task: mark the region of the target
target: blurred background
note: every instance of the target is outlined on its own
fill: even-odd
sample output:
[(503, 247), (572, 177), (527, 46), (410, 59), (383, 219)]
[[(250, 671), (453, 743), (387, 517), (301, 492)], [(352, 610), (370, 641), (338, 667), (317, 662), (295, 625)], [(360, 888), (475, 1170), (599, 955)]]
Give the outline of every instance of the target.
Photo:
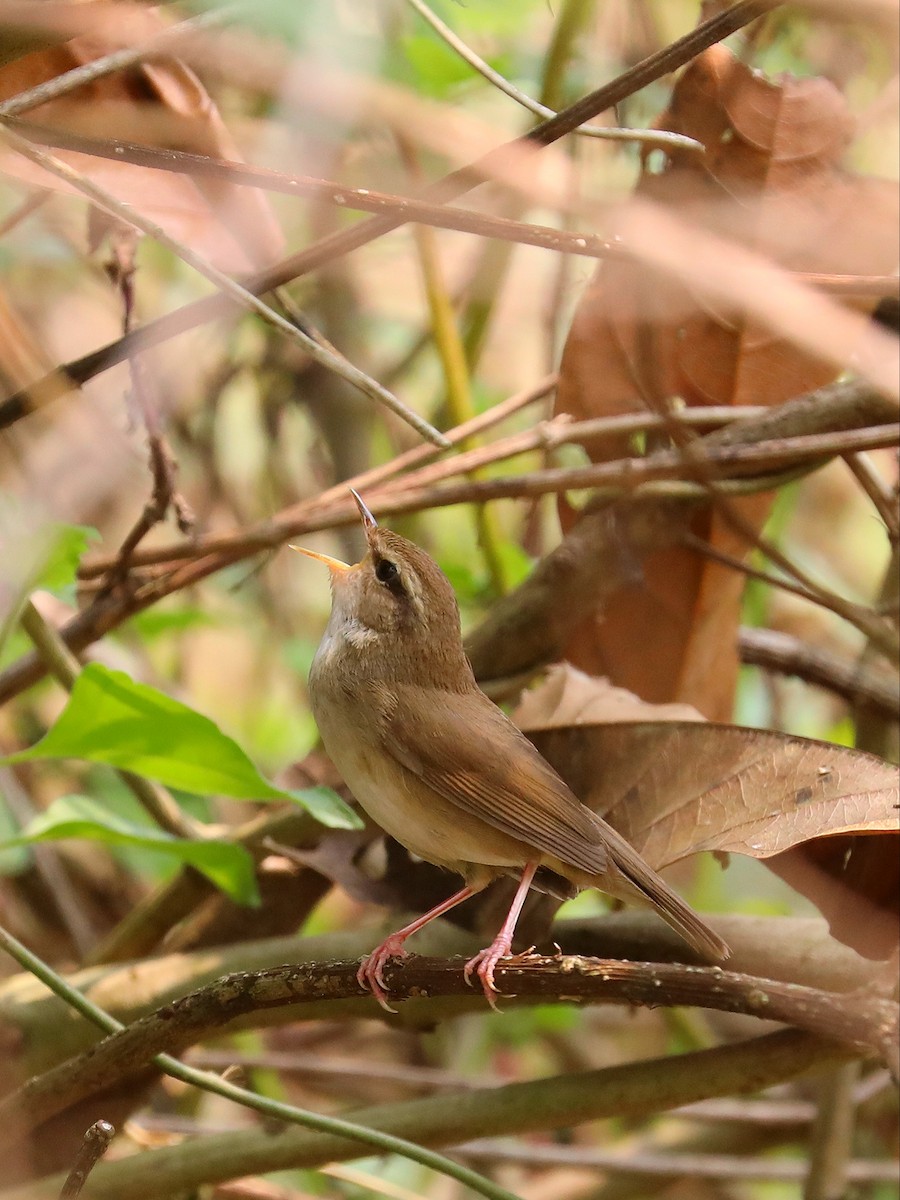
[[(587, 674), (593, 713), (573, 716), (550, 691), (520, 723), (539, 738), (555, 727), (671, 719), (661, 708), (611, 715), (605, 681), (687, 718), (812, 738), (897, 762), (896, 379), (898, 108), (896, 4), (775, 6), (687, 65), (677, 41), (728, 7), (668, 0), (470, 0), (164, 5), (88, 2), (0, 6), (0, 629), (0, 754), (33, 746), (64, 709), (68, 695), (35, 648), (35, 628), (62, 632), (79, 659), (121, 672), (211, 719), (275, 785), (354, 803), (319, 748), (305, 681), (331, 605), (325, 571), (284, 549), (289, 540), (356, 562), (364, 547), (343, 482), (352, 480), (384, 522), (429, 549), (453, 582), (478, 680), (511, 711), (558, 659)], [(170, 784), (174, 835), (210, 828), (251, 848), (262, 905), (236, 903), (170, 849), (133, 833), (154, 823), (109, 762), (87, 753), (0, 767), (0, 909), (5, 927), (61, 973), (214, 950), (222, 960), (147, 985), (146, 1010), (230, 970), (284, 961), (264, 939), (322, 936), (320, 959), (363, 953), (334, 935), (365, 933), (366, 944), (457, 885), (374, 829), (312, 830), (305, 808), (266, 808), (234, 795)], [(896, 1196), (896, 1099), (881, 1065), (855, 1063), (745, 1099), (711, 1098), (692, 1111), (543, 1124), (540, 1130), (459, 1153), (526, 1200), (872, 1198)], [(357, 1006), (290, 1022), (277, 1009), (256, 1027), (203, 1041), (190, 1060), (220, 1070), (236, 1062), (256, 1091), (329, 1113), (539, 1079), (710, 1049), (767, 1031), (757, 1017), (698, 1008), (534, 1004), (494, 1014), (464, 1004), (390, 1023)], [(747, 926), (746, 972), (839, 991), (884, 983), (896, 961), (897, 853), (882, 782), (865, 784), (859, 759), (840, 760), (852, 797), (817, 842), (790, 814), (758, 851), (719, 827), (701, 797), (740, 765), (710, 736), (676, 752), (710, 768), (692, 773), (695, 827), (666, 853), (651, 840), (657, 815), (622, 817), (630, 837), (702, 913), (802, 923)], [(464, 1186), (395, 1155), (182, 1189), (199, 1196), (454, 1198)], [(163, 1079), (117, 1094), (115, 1158), (258, 1124), (257, 1116)], [(591, 891), (564, 909), (573, 926), (611, 920), (607, 954), (659, 958)], [(57, 826), (47, 841), (28, 840), (53, 803), (86, 794), (105, 811), (86, 841)], [(620, 76), (627, 80), (578, 133), (521, 139), (554, 113)], [(446, 953), (494, 930), (504, 897), (490, 892), (462, 910)], [(627, 792), (579, 765), (573, 783), (582, 798), (610, 816)], [(765, 441), (766, 454), (721, 471), (696, 448), (705, 434), (727, 446)], [(2, 957), (11, 1045), (31, 1018), (13, 960)], [(75, 1044), (10, 1061), (9, 1087), (81, 1049)], [(31, 1166), (40, 1173), (69, 1167), (72, 1146), (44, 1134)], [(547, 948), (556, 905), (536, 896), (525, 934)], [(784, 775), (784, 742), (767, 742), (760, 797)], [(800, 933), (834, 973), (812, 977), (790, 955)], [(143, 1011), (113, 974), (107, 999), (124, 1021)], [(645, 86), (626, 72), (675, 46)], [(432, 433), (449, 431), (465, 460), (435, 451)], [(740, 430), (767, 411), (774, 423), (743, 442)], [(574, 743), (562, 736), (554, 763), (565, 775)], [(773, 415), (809, 392), (814, 399), (782, 420)], [(423, 201), (413, 225), (397, 197)]]

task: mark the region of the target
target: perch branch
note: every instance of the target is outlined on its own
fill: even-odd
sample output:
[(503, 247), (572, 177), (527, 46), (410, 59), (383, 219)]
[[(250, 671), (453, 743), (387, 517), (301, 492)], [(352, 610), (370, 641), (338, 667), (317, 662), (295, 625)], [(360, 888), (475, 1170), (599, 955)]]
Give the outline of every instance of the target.
[[(513, 1005), (553, 1002), (624, 1004), (649, 1007), (691, 1005), (780, 1021), (851, 1047), (856, 1052), (896, 1061), (897, 1005), (871, 988), (840, 994), (774, 980), (761, 979), (718, 968), (656, 963), (640, 963), (573, 956), (531, 957), (498, 965), (497, 985)], [(4, 1114), (17, 1114), (16, 1133), (50, 1118), (98, 1090), (109, 1088), (142, 1071), (154, 1060), (170, 1074), (168, 1057), (210, 1035), (251, 1021), (264, 1011), (300, 1006), (295, 1015), (302, 1016), (304, 1003), (328, 1001), (334, 1004), (364, 995), (356, 979), (357, 961), (291, 965), (228, 975), (125, 1027), (118, 1023), (114, 1033), (97, 1046), (31, 1080), (0, 1104), (0, 1131), (4, 1126)], [(444, 960), (413, 957), (401, 967), (389, 967), (387, 977), (392, 998), (421, 1001), (462, 997), (464, 1011), (477, 1011), (482, 1004), (467, 985), (459, 967)]]

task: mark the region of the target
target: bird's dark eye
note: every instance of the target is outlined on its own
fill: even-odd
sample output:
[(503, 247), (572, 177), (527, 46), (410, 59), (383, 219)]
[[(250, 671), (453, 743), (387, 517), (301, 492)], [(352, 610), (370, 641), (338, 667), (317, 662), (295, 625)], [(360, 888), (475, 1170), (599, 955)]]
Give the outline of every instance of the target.
[(379, 582), (389, 586), (399, 578), (399, 571), (395, 563), (386, 559), (380, 559), (376, 565), (375, 570), (375, 575)]

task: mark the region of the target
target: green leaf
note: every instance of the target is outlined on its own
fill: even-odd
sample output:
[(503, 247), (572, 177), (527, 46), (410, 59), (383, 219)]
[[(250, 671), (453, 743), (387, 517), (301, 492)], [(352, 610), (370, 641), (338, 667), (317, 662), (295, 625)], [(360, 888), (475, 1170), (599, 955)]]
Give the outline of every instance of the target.
[(99, 841), (111, 845), (123, 845), (155, 851), (172, 856), (185, 865), (193, 866), (237, 903), (256, 906), (259, 902), (253, 858), (245, 848), (235, 843), (218, 839), (181, 839), (159, 829), (129, 822), (87, 796), (71, 795), (55, 799), (46, 811), (33, 819), (20, 835), (0, 840), (0, 852), (38, 842), (77, 838)]
[(99, 539), (99, 533), (92, 527), (52, 523), (33, 529), (34, 519), (26, 513), (20, 500), (0, 491), (0, 544), (3, 548), (6, 592), (4, 610), (0, 617), (0, 654), (5, 660), (22, 652), (20, 646), (30, 644), (18, 634), (16, 648), (9, 646), (17, 629), (19, 617), (28, 594), (39, 589), (47, 590), (69, 603), (75, 600), (75, 580), (79, 562), (90, 541)]
[[(219, 794), (245, 800), (289, 800), (306, 806), (305, 792), (293, 794), (277, 788), (267, 781), (236, 742), (221, 731), (213, 721), (150, 686), (134, 682), (125, 674), (92, 662), (82, 670), (57, 721), (38, 743), (1, 761), (18, 762), (70, 757), (104, 764), (153, 779), (169, 787), (202, 795)], [(350, 828), (358, 827), (358, 819), (336, 795), (326, 804), (317, 794), (310, 808), (329, 812), (329, 824)]]
[(73, 592), (78, 565), (90, 543), (101, 539), (96, 528), (88, 526), (58, 524), (49, 529), (50, 546), (44, 556), (42, 564), (32, 584), (33, 589), (42, 588), (67, 598)]
[(102, 763), (152, 778), (168, 786), (200, 794), (217, 793), (244, 799), (278, 799), (283, 795), (262, 777), (245, 753), (210, 720), (152, 687), (134, 682), (124, 673), (91, 663), (80, 672), (63, 712), (45, 736), (31, 748), (9, 757), (12, 762), (68, 757)]
[(214, 627), (221, 623), (218, 618), (200, 609), (188, 605), (174, 608), (151, 608), (129, 618), (128, 629), (136, 633), (144, 640), (154, 640), (163, 635), (173, 632), (181, 632), (195, 628)]
[[(32, 859), (26, 848), (17, 847), (6, 851), (0, 851), (0, 876), (10, 876), (18, 874), (27, 869)], [(19, 827), (13, 818), (4, 796), (0, 792), (0, 845), (8, 838), (16, 835)]]
[(448, 92), (457, 85), (472, 81), (476, 76), (472, 67), (434, 35), (429, 33), (408, 36), (402, 39), (403, 52), (411, 68), (412, 82), (425, 94), (439, 99), (446, 98)]
[(344, 829), (349, 828), (357, 829), (362, 827), (362, 823), (357, 814), (353, 812), (333, 789), (325, 786), (318, 786), (286, 793), (288, 797), (309, 811), (312, 816), (322, 824), (330, 828)]

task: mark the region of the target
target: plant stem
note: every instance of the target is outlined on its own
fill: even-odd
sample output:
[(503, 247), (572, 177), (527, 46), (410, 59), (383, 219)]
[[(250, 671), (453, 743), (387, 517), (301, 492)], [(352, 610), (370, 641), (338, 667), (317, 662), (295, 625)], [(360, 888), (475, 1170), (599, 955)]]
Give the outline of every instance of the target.
[[(457, 1180), (489, 1200), (518, 1200), (514, 1195), (477, 1172), (402, 1138), (346, 1120), (322, 1115), (261, 1096), (228, 1082), (217, 1075), (189, 1067), (166, 1053), (153, 1057), (154, 1064), (167, 1075), (250, 1108), (272, 1119), (302, 1126), (322, 1134), (346, 1138), (372, 1147), (378, 1152), (399, 1154)], [(54, 993), (88, 1020), (107, 1033), (122, 1032), (125, 1026), (73, 987), (2, 927), (0, 927), (0, 949), (6, 950), (24, 969), (34, 975)], [(122, 1194), (139, 1195), (129, 1188)]]

